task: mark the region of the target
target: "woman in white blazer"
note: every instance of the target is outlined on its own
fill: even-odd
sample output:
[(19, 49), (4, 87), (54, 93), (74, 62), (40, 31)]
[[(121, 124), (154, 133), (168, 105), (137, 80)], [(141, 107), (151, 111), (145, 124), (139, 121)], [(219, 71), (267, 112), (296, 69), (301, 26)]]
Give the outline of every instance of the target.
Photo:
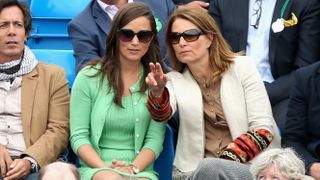
[(152, 116), (155, 120), (164, 122), (168, 121), (175, 112), (179, 109), (179, 128), (174, 165), (173, 179), (183, 179), (191, 177), (191, 179), (252, 179), (247, 163), (266, 148), (280, 147), (280, 138), (277, 126), (273, 118), (271, 109), (267, 94), (262, 81), (251, 58), (232, 52), (222, 36), (214, 20), (204, 11), (195, 8), (193, 9), (177, 9), (169, 19), (166, 32), (166, 41), (173, 71), (167, 74), (163, 73), (160, 64), (150, 64), (151, 71), (145, 80), (150, 88), (147, 105)]

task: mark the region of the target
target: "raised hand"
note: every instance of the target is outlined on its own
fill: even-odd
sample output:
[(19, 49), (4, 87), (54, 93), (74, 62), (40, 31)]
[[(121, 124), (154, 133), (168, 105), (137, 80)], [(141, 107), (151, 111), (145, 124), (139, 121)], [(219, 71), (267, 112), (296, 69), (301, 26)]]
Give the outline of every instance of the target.
[(160, 64), (159, 63), (153, 64), (155, 63), (150, 63), (149, 66), (151, 71), (148, 75), (145, 80), (150, 89), (150, 90), (153, 95), (157, 97), (161, 97), (163, 93), (165, 85), (166, 85), (167, 81), (167, 75), (163, 73), (163, 71)]

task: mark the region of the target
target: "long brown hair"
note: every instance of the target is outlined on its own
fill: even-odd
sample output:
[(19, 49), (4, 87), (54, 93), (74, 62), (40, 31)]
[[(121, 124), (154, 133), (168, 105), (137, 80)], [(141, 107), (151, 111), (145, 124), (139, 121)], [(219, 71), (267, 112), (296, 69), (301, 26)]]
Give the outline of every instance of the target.
[(213, 38), (212, 39), (211, 45), (208, 50), (209, 52), (209, 64), (212, 70), (213, 74), (212, 81), (216, 82), (221, 76), (229, 67), (235, 57), (242, 53), (236, 53), (232, 52), (232, 51), (220, 32), (219, 28), (213, 18), (206, 12), (199, 8), (182, 8), (176, 10), (170, 17), (167, 22), (166, 35), (166, 43), (171, 65), (173, 69), (177, 71), (182, 72), (187, 65), (178, 60), (173, 49), (172, 44), (168, 40), (169, 35), (171, 32), (172, 25), (176, 19), (180, 18), (188, 21), (192, 23), (196, 26), (203, 32), (208, 35), (211, 34)]
[(120, 59), (119, 54), (119, 45), (118, 30), (119, 30), (133, 20), (140, 17), (145, 17), (149, 20), (151, 27), (151, 31), (153, 32), (154, 36), (150, 43), (149, 48), (145, 55), (142, 57), (141, 62), (145, 70), (143, 76), (142, 80), (140, 83), (140, 88), (139, 92), (143, 94), (147, 89), (147, 85), (144, 80), (150, 71), (149, 64), (151, 62), (156, 63), (156, 62), (160, 63), (163, 69), (165, 68), (162, 60), (160, 54), (159, 47), (159, 43), (157, 38), (157, 34), (156, 23), (153, 15), (151, 10), (146, 4), (142, 3), (128, 3), (117, 13), (113, 20), (112, 25), (109, 32), (106, 44), (107, 51), (104, 57), (100, 61), (96, 61), (93, 65), (101, 63), (102, 67), (97, 74), (101, 75), (101, 83), (107, 75), (110, 89), (107, 91), (113, 90), (115, 94), (114, 101), (118, 106), (123, 107), (121, 101), (122, 96), (124, 91), (124, 86), (121, 75)]

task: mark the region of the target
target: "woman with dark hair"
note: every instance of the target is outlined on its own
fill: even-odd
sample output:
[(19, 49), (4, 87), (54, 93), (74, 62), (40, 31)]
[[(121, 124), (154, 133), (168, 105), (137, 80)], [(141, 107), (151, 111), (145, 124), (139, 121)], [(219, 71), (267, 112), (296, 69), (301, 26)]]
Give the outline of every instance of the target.
[(163, 124), (155, 122), (151, 117), (146, 107), (147, 93), (147, 85), (144, 79), (150, 71), (149, 63), (160, 63), (162, 68), (164, 67), (160, 58), (159, 45), (156, 35), (157, 34), (156, 25), (152, 12), (147, 5), (140, 3), (129, 3), (118, 12), (113, 21), (107, 41), (107, 52), (104, 58), (88, 66), (79, 72), (72, 89), (71, 106), (71, 144), (73, 149), (80, 158), (81, 167), (79, 170), (81, 175), (81, 179), (120, 179), (125, 176), (147, 179), (159, 179), (153, 169), (153, 162), (162, 150), (165, 128)]
[(191, 9), (178, 9), (171, 16), (168, 21), (166, 33), (166, 41), (169, 55), (174, 71), (164, 75), (160, 64), (150, 63), (151, 73), (147, 76), (146, 81), (150, 88), (147, 104), (153, 118), (158, 121), (167, 122), (175, 112), (179, 109), (179, 128), (174, 165), (174, 179), (187, 179), (194, 172), (192, 179), (252, 179), (248, 166), (242, 164), (250, 162), (258, 154), (265, 149), (275, 147), (280, 147), (280, 138), (276, 124), (273, 118), (267, 94), (262, 81), (251, 59), (231, 51), (214, 20), (205, 12), (196, 8)]

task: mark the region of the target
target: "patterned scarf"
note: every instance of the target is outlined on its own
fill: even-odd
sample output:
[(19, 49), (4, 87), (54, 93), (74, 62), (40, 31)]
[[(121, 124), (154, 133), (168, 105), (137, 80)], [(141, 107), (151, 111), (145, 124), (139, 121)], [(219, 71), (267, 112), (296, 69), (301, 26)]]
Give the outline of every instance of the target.
[[(24, 52), (21, 57), (17, 60), (10, 61), (3, 64), (0, 64), (0, 80), (5, 80), (21, 76), (29, 73), (35, 68), (38, 63), (38, 62), (36, 58), (30, 49), (26, 46), (25, 47)], [(12, 70), (12, 73), (5, 73), (10, 69), (11, 72)]]

